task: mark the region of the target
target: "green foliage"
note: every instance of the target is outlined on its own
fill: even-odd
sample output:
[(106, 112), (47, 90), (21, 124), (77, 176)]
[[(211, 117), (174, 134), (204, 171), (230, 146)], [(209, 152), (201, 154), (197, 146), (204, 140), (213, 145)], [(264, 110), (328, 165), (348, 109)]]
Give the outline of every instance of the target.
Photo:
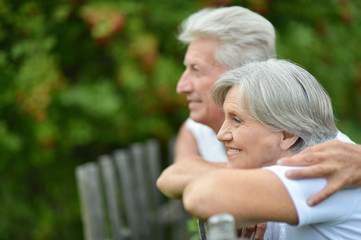
[(197, 220), (196, 218), (192, 218), (188, 220), (187, 225), (187, 230), (190, 234), (189, 240), (198, 240), (200, 239)]
[(361, 142), (361, 130), (360, 126), (361, 114), (361, 99), (359, 93), (361, 89), (361, 48), (358, 46), (361, 39), (361, 32), (357, 29), (361, 29), (361, 21), (360, 17), (361, 9), (361, 1), (329, 1), (327, 5), (322, 1), (288, 1), (274, 1), (270, 8), (268, 19), (275, 25), (277, 32), (277, 50), (279, 57), (289, 59), (303, 66), (309, 71), (319, 80), (331, 97), (338, 121), (337, 123), (340, 129), (346, 133), (356, 142)]
[(304, 66), (319, 79), (331, 95), (339, 121), (339, 128), (361, 143), (361, 132), (359, 124), (361, 116), (361, 99), (359, 94), (361, 86), (361, 62), (360, 1), (329, 1), (327, 5), (322, 1), (298, 0), (291, 1), (285, 0), (220, 0), (182, 1), (178, 0), (104, 1), (88, 0), (84, 1), (40, 0), (25, 1), (15, 0), (0, 0), (0, 181), (0, 196), (1, 208), (0, 235), (2, 239), (82, 239), (82, 229), (74, 174), (75, 166), (95, 159), (100, 155), (133, 142), (155, 137), (164, 141), (174, 134), (187, 115), (184, 97), (178, 96), (175, 92), (177, 82), (183, 70), (182, 62), (185, 49), (176, 39), (178, 25), (186, 16), (202, 7), (221, 5), (242, 5), (261, 13), (276, 26), (278, 38), (277, 46), (279, 56), (292, 60)]

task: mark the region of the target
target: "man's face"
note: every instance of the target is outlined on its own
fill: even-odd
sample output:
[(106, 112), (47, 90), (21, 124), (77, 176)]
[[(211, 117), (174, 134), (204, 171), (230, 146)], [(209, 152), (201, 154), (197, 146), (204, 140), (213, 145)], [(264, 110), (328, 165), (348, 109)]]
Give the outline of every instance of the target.
[(279, 131), (272, 131), (260, 122), (250, 117), (246, 108), (240, 104), (237, 88), (233, 87), (227, 94), (223, 105), (223, 109), (225, 114), (225, 120), (217, 135), (218, 140), (224, 143), (227, 150), (228, 167), (233, 168), (260, 168), (260, 167), (274, 164), (281, 157), (285, 154), (285, 150), (282, 150), (281, 144), (283, 139), (283, 133)]
[(177, 92), (180, 94), (186, 94), (188, 102), (189, 102), (190, 116), (194, 121), (208, 125), (216, 131), (219, 129), (223, 121), (224, 117), (223, 111), (213, 101), (210, 96), (212, 85), (225, 71), (225, 70), (220, 64), (216, 62), (214, 57), (216, 47), (218, 43), (215, 39), (200, 39), (189, 44), (185, 57), (184, 62), (186, 68), (177, 86)]

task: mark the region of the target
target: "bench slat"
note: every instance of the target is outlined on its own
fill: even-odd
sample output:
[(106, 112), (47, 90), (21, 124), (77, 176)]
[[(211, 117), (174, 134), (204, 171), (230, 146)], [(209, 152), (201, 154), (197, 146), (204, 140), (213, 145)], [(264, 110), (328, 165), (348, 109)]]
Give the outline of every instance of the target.
[(119, 208), (119, 200), (118, 195), (116, 189), (116, 185), (115, 170), (113, 166), (112, 160), (108, 155), (104, 155), (99, 157), (99, 162), (101, 167), (106, 197), (108, 210), (108, 214), (110, 219), (110, 224), (111, 228), (112, 236), (114, 240), (121, 240), (126, 239), (128, 233), (124, 228), (124, 223), (122, 222), (120, 209)]
[(79, 195), (82, 208), (82, 217), (84, 224), (84, 234), (88, 240), (96, 240), (105, 239), (104, 216), (103, 212), (103, 208), (102, 193), (99, 180), (99, 173), (97, 167), (95, 163), (88, 163), (81, 166), (76, 167), (76, 175), (78, 186)]
[(116, 170), (118, 171), (119, 179), (126, 208), (125, 209), (126, 216), (129, 222), (130, 227), (132, 234), (132, 238), (135, 240), (141, 240), (140, 232), (141, 234), (143, 224), (141, 224), (142, 214), (139, 210), (138, 205), (137, 195), (135, 191), (135, 185), (133, 180), (133, 176), (129, 162), (130, 158), (128, 153), (124, 150), (118, 150), (114, 152), (114, 158), (116, 166)]
[(150, 225), (151, 217), (149, 205), (151, 204), (152, 199), (149, 192), (151, 188), (148, 173), (149, 175), (149, 169), (147, 164), (144, 145), (140, 143), (133, 143), (130, 148), (132, 156), (134, 167), (136, 183), (136, 191), (138, 203), (137, 207), (143, 216), (137, 221), (140, 221), (143, 227), (142, 231), (141, 233), (143, 237), (153, 235), (152, 230)]
[(161, 159), (160, 150), (160, 146), (159, 142), (153, 139), (151, 139), (146, 142), (146, 153), (149, 164), (149, 168), (152, 191), (151, 192), (153, 201), (157, 207), (161, 206), (162, 202), (162, 198), (160, 192), (156, 186), (156, 181), (160, 174), (160, 163), (159, 159)]

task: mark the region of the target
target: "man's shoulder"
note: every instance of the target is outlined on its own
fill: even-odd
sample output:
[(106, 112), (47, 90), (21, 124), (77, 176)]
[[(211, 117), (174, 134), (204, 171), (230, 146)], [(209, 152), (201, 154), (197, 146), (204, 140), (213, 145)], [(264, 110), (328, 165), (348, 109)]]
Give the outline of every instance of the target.
[(195, 121), (190, 118), (188, 118), (185, 124), (187, 129), (191, 131), (192, 133), (196, 132), (200, 132), (207, 133), (215, 134), (212, 128), (211, 128), (204, 124), (200, 123), (199, 123)]

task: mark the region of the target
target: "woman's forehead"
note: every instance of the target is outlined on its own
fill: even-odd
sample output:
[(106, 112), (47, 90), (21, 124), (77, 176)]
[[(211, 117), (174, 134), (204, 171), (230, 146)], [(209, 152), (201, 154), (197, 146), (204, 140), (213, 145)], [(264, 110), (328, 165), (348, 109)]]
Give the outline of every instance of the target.
[(236, 85), (237, 86), (233, 86), (227, 93), (223, 106), (224, 109), (226, 106), (227, 105), (232, 105), (232, 108), (236, 109), (241, 113), (245, 114), (250, 115), (250, 110), (248, 102), (247, 97), (244, 91), (240, 86)]

